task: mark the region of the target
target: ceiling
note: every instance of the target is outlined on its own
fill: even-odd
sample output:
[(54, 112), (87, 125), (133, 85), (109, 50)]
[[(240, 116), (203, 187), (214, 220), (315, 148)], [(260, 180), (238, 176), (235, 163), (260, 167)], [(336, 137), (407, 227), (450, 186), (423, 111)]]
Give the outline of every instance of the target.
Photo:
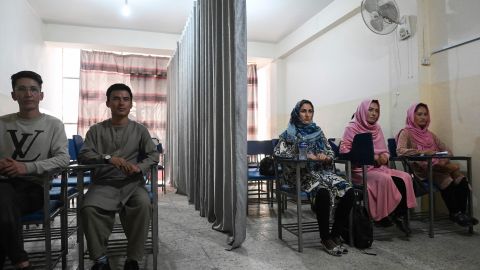
[[(188, 18), (193, 6), (193, 0), (127, 0), (131, 10), (130, 17), (124, 17), (121, 13), (121, 8), (126, 0), (27, 0), (35, 12), (47, 23), (52, 23), (93, 27), (125, 29), (176, 34), (180, 34)], [(247, 40), (252, 41), (274, 43), (278, 42), (328, 5), (334, 0), (246, 0), (247, 6)]]

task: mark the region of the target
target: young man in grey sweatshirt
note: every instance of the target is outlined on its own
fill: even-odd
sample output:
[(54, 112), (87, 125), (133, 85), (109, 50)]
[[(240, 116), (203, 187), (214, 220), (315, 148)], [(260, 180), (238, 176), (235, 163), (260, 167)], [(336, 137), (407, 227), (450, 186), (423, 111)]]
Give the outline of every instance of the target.
[(67, 148), (67, 141), (63, 123), (57, 118), (39, 112), (39, 104), (43, 97), (41, 76), (31, 71), (21, 71), (11, 76), (12, 84), (11, 97), (19, 104), (19, 112), (11, 114), (0, 116), (0, 248), (0, 269), (2, 269), (6, 255), (17, 269), (31, 269), (27, 252), (23, 249), (21, 216), (39, 210), (43, 205), (43, 197), (42, 176), (54, 169), (69, 165), (69, 156)]

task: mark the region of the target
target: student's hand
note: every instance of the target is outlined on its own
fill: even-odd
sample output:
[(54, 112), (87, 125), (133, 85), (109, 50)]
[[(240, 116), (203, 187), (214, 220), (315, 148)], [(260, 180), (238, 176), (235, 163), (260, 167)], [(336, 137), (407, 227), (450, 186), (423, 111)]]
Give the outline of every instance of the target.
[(433, 150), (424, 150), (419, 152), (422, 154), (427, 155), (433, 155), (437, 152)]
[(375, 166), (373, 167), (379, 167), (383, 165), (386, 165), (388, 161), (388, 156), (383, 154), (380, 155), (376, 154), (374, 156)]
[(317, 159), (323, 162), (323, 163), (327, 163), (327, 164), (331, 162), (331, 158), (324, 154), (325, 153), (320, 153), (318, 154), (317, 155)]
[(379, 155), (378, 161), (379, 165), (385, 165), (387, 164), (389, 159), (388, 156), (389, 155), (384, 154), (380, 154), (382, 155)]
[(126, 175), (130, 175), (135, 173), (140, 172), (140, 171), (139, 167), (134, 164), (130, 163), (124, 159), (120, 157), (111, 156), (113, 157), (110, 159), (110, 163), (120, 170)]
[(5, 168), (7, 166), (7, 162), (6, 159), (0, 159), (0, 171), (4, 170), (2, 169)]
[(317, 160), (318, 159), (316, 155), (312, 153), (308, 152), (310, 153), (307, 153), (307, 159), (313, 160)]
[(135, 164), (129, 163), (129, 168), (128, 175), (129, 175), (141, 172), (141, 169)]
[(378, 154), (374, 154), (374, 165), (375, 163), (374, 167), (379, 167), (380, 166), (379, 161), (379, 155)]
[(21, 162), (19, 162), (11, 158), (7, 158), (0, 160), (0, 173), (1, 175), (5, 175), (9, 177), (14, 177), (24, 175), (27, 173), (26, 167), (25, 163)]

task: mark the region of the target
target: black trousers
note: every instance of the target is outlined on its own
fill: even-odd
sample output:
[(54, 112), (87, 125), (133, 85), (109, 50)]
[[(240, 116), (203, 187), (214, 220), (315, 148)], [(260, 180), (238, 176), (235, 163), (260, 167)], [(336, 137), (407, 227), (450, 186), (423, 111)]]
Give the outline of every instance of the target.
[(326, 240), (331, 238), (340, 236), (342, 230), (347, 224), (348, 220), (348, 216), (353, 205), (354, 199), (354, 192), (352, 187), (345, 193), (343, 197), (339, 198), (336, 210), (335, 209), (334, 221), (331, 232), (329, 228), (330, 206), (331, 208), (330, 192), (325, 189), (318, 189), (316, 194), (315, 203), (315, 208), (317, 220), (319, 226), (320, 236), (322, 240)]
[(467, 202), (469, 194), (469, 188), (467, 180), (463, 179), (458, 185), (453, 182), (445, 189), (441, 190), (441, 194), (444, 201), (451, 215), (453, 215), (459, 212), (464, 213), (466, 212)]
[(13, 264), (28, 260), (28, 256), (23, 246), (22, 229), (21, 219), (22, 215), (28, 214), (42, 208), (43, 204), (43, 187), (37, 184), (15, 178), (0, 180), (0, 267), (2, 270), (6, 255)]
[(393, 213), (394, 215), (403, 217), (407, 215), (407, 209), (408, 211), (406, 199), (407, 198), (405, 182), (400, 178), (398, 177), (392, 176), (393, 181), (396, 186), (402, 197), (402, 198), (400, 202), (397, 206)]

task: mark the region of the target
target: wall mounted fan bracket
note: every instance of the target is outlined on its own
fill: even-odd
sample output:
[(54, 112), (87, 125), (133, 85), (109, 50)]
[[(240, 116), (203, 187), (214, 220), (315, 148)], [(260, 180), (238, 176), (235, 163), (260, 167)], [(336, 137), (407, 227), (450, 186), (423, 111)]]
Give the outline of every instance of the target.
[(400, 23), (397, 28), (397, 30), (398, 36), (400, 40), (404, 40), (412, 36), (412, 32), (410, 20), (410, 16), (402, 16)]

